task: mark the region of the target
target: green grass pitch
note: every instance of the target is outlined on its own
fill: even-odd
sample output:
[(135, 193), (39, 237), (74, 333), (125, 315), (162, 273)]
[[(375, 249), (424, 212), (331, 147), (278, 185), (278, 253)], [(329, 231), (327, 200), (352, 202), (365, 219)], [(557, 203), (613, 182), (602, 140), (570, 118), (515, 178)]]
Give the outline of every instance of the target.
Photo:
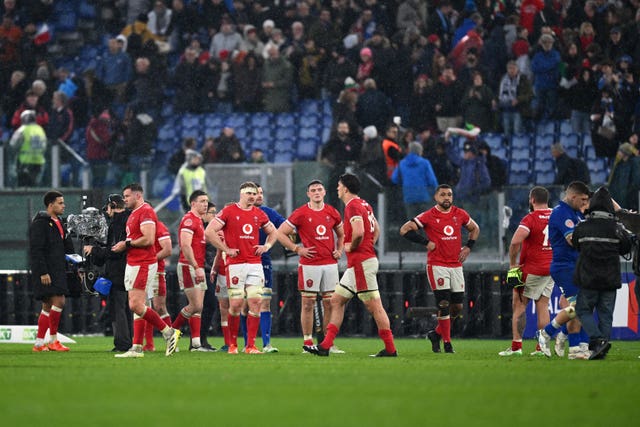
[[(301, 353), (301, 338), (274, 338), (272, 343), (281, 350), (275, 354), (255, 355), (187, 352), (188, 340), (183, 338), (180, 343), (181, 352), (166, 358), (163, 352), (149, 353), (143, 359), (115, 359), (110, 351), (112, 338), (78, 336), (69, 353), (32, 353), (30, 345), (0, 344), (0, 376), (1, 380), (0, 417), (3, 426), (253, 426), (257, 427), (272, 426), (521, 426), (633, 426), (637, 420), (638, 385), (640, 381), (640, 342), (613, 342), (613, 348), (605, 361), (575, 361), (535, 357), (501, 358), (496, 354), (509, 345), (509, 341), (454, 339), (455, 354), (433, 354), (426, 339), (397, 339), (399, 357), (376, 359), (367, 356), (383, 348), (379, 339), (340, 338), (335, 342), (348, 353), (323, 358)], [(533, 341), (526, 341), (526, 354), (533, 349)], [(156, 337), (156, 346), (165, 347), (161, 339)], [(219, 344), (220, 338), (210, 341)]]

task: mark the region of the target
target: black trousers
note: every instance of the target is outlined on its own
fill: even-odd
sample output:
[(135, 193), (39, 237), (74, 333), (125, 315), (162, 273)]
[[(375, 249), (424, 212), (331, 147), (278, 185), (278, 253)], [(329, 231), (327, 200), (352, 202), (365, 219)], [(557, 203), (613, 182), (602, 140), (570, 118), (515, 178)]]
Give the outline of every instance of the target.
[(112, 320), (112, 324), (115, 348), (119, 351), (126, 351), (131, 348), (132, 344), (133, 328), (133, 321), (132, 314), (129, 308), (128, 299), (128, 292), (124, 290), (120, 290), (112, 288), (108, 300)]

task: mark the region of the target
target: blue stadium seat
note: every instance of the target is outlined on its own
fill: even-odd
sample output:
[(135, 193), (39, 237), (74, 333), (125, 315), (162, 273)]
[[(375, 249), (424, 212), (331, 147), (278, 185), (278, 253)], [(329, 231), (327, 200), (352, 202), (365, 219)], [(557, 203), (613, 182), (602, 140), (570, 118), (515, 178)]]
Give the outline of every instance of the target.
[(168, 102), (164, 102), (163, 105), (161, 112), (161, 117), (166, 118), (173, 116), (174, 112), (173, 104)]
[(270, 138), (268, 139), (262, 138), (258, 139), (250, 139), (247, 145), (249, 147), (253, 150), (255, 149), (259, 149), (266, 153), (267, 152), (271, 151), (272, 147), (272, 139)]
[(250, 118), (250, 122), (251, 126), (258, 127), (266, 127), (272, 125), (273, 121), (273, 115), (270, 113), (254, 113)]
[(591, 183), (594, 184), (605, 184), (608, 180), (609, 173), (605, 170), (602, 170), (598, 171), (590, 171)]
[(553, 171), (548, 171), (546, 172), (536, 172), (535, 175), (535, 184), (538, 185), (552, 185), (555, 179), (555, 172)]
[(272, 132), (270, 126), (266, 125), (267, 126), (253, 127), (252, 127), (249, 133), (250, 137), (254, 139), (261, 139), (268, 140), (272, 139)]
[(584, 159), (588, 162), (589, 160), (593, 160), (597, 159), (597, 158), (595, 154), (595, 150), (593, 146), (591, 144), (590, 146), (586, 146), (584, 149)]
[(529, 149), (532, 144), (532, 135), (527, 133), (517, 134), (512, 135), (509, 144), (513, 152), (513, 149), (521, 149), (525, 148)]
[(526, 160), (528, 161), (531, 157), (530, 149), (527, 147), (512, 147), (511, 152), (511, 156), (510, 156), (512, 161), (517, 161)]
[(583, 155), (586, 159), (586, 152), (588, 147), (593, 147), (591, 135), (590, 133), (583, 133), (581, 139), (581, 150), (583, 154)]
[(276, 139), (291, 139), (295, 138), (296, 131), (294, 127), (292, 126), (288, 126), (290, 127), (277, 127), (274, 135)]
[(234, 128), (242, 127), (248, 125), (248, 114), (242, 113), (234, 113), (224, 116), (223, 117), (223, 124), (228, 125)]
[(555, 134), (556, 132), (556, 123), (553, 121), (540, 121), (536, 126), (536, 134), (541, 135), (551, 134)]
[(554, 171), (555, 167), (554, 160), (537, 157), (534, 161), (534, 166), (533, 168), (534, 172), (545, 172)]
[(493, 153), (497, 149), (504, 146), (504, 139), (503, 134), (497, 133), (486, 133), (480, 135), (478, 139), (483, 140), (489, 145)]
[(217, 137), (221, 134), (222, 130), (222, 126), (210, 126), (208, 125), (204, 127), (203, 131), (203, 135), (205, 138), (210, 137)]
[(193, 138), (197, 140), (198, 140), (200, 136), (200, 132), (199, 128), (195, 127), (190, 128), (188, 127), (183, 127), (180, 132), (180, 138), (182, 139), (189, 138)]
[(282, 151), (280, 152), (275, 152), (273, 158), (273, 162), (276, 163), (291, 163), (294, 159), (293, 153), (290, 151)]
[(546, 134), (542, 135), (537, 133), (534, 138), (534, 146), (537, 153), (542, 153), (545, 151), (548, 153), (552, 144), (555, 142), (555, 134)]
[(580, 136), (576, 133), (570, 133), (568, 134), (560, 134), (559, 141), (565, 149), (565, 150), (570, 157), (582, 157), (582, 153), (580, 151)]
[(307, 138), (311, 138), (320, 139), (321, 135), (321, 131), (318, 127), (314, 126), (303, 126), (305, 127), (300, 127), (298, 130), (298, 137), (303, 139)]
[(276, 115), (276, 117), (275, 122), (277, 127), (292, 127), (296, 125), (297, 117), (298, 116), (294, 113), (281, 113)]
[(320, 122), (320, 117), (318, 114), (314, 113), (304, 113), (300, 115), (299, 120), (299, 126), (314, 126), (319, 124)]
[(162, 126), (161, 126), (159, 130), (158, 131), (158, 139), (174, 139), (176, 136), (176, 132), (172, 124), (166, 124)]
[(507, 148), (508, 147), (501, 146), (503, 147), (492, 148), (491, 151), (492, 154), (503, 160), (507, 160), (509, 157), (509, 152)]
[(300, 139), (298, 142), (296, 159), (301, 160), (315, 160), (317, 156), (318, 145), (314, 139)]
[(287, 139), (283, 138), (284, 139), (277, 139), (275, 140), (274, 149), (275, 152), (282, 152), (287, 151), (292, 152), (294, 148), (296, 143), (294, 138)]
[(301, 113), (305, 114), (310, 113), (319, 114), (321, 111), (321, 106), (322, 101), (312, 100), (302, 100), (299, 104), (299, 108)]
[(530, 183), (530, 162), (528, 157), (524, 159), (514, 160), (512, 159), (509, 169), (509, 184), (516, 185), (526, 185)]
[(91, 4), (88, 1), (85, 0), (81, 1), (78, 8), (79, 16), (84, 19), (90, 20), (94, 20), (96, 17), (96, 13), (95, 6)]
[(561, 122), (560, 120), (559, 130), (558, 130), (560, 134), (569, 134), (574, 132), (573, 129), (572, 125), (570, 120), (562, 120)]
[(57, 18), (54, 25), (56, 32), (75, 32), (77, 29), (77, 14), (73, 11), (63, 11), (55, 17)]
[(333, 117), (330, 115), (324, 115), (322, 118), (321, 122), (322, 126), (323, 126), (330, 129), (333, 127)]
[(206, 114), (202, 117), (202, 121), (205, 126), (210, 127), (215, 127), (222, 128), (222, 127), (224, 123), (224, 118), (222, 114), (212, 113), (208, 114)]
[(181, 120), (183, 127), (188, 128), (198, 128), (200, 125), (200, 117), (199, 115), (189, 114), (185, 114), (182, 118)]
[(247, 138), (248, 136), (248, 131), (247, 127), (243, 126), (239, 126), (241, 127), (234, 127), (235, 134), (241, 141)]

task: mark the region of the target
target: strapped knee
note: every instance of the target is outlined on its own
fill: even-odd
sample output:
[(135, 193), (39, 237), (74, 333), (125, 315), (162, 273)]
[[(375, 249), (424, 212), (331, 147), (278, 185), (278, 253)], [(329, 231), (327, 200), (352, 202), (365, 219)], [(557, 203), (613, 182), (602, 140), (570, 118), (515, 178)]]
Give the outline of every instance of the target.
[(439, 311), (439, 317), (446, 317), (450, 315), (450, 310), (451, 290), (435, 290), (434, 293), (436, 301)]

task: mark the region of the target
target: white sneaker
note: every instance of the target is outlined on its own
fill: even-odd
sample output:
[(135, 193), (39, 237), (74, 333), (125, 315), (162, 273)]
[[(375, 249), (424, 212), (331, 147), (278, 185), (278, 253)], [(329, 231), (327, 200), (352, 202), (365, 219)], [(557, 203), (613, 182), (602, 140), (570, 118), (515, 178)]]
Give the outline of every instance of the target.
[[(200, 346), (198, 347), (192, 347), (190, 350), (190, 352), (214, 352), (217, 350), (207, 347)], [(176, 349), (177, 351), (177, 348)]]
[(565, 344), (567, 340), (568, 336), (562, 332), (559, 332), (556, 337), (554, 349), (557, 356), (560, 357), (564, 357), (565, 353)]
[(544, 329), (541, 329), (536, 333), (540, 349), (546, 357), (551, 357), (550, 346), (551, 337), (548, 334)]
[(529, 354), (532, 356), (545, 356), (545, 355), (542, 351), (538, 350), (535, 350)]
[(279, 350), (271, 345), (272, 344), (269, 344), (263, 348), (262, 352), (265, 353), (277, 353)]
[(579, 346), (574, 346), (569, 348), (569, 352), (568, 357), (569, 360), (588, 360), (591, 354), (591, 353), (588, 349), (586, 352)]
[(522, 356), (523, 354), (522, 349), (514, 350), (510, 349), (512, 348), (510, 347), (505, 350), (498, 353), (500, 357), (501, 356), (507, 357), (510, 356)]
[(120, 358), (143, 358), (144, 356), (144, 352), (131, 349), (124, 353), (118, 354), (117, 354), (113, 357)]
[(333, 345), (330, 349), (329, 352), (335, 354), (345, 354), (345, 351), (342, 350), (337, 347), (338, 346)]

